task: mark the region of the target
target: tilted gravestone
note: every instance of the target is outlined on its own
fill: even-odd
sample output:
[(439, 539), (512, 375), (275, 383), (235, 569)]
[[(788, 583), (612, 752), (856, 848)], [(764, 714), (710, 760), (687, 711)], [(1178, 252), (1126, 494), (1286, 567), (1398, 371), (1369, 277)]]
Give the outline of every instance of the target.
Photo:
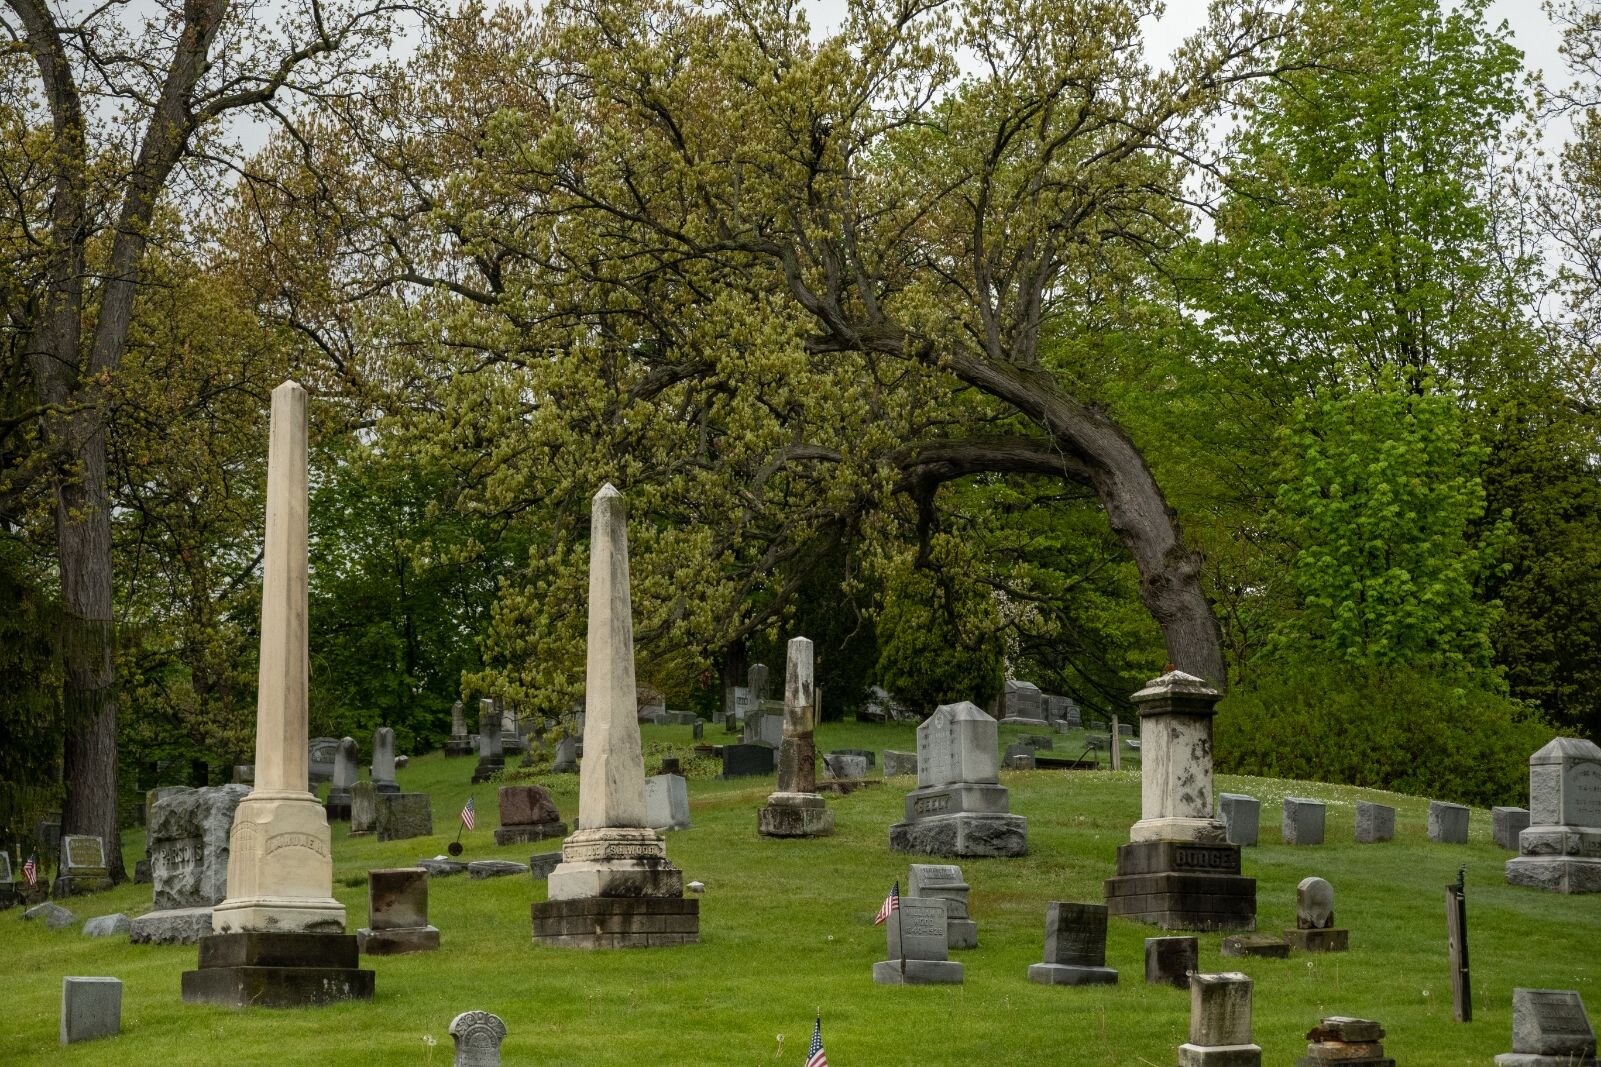
[(454, 1067), (499, 1067), (501, 1045), (507, 1033), (506, 1025), (497, 1015), (482, 1011), (470, 1011), (456, 1016), (449, 1025), (449, 1033), (454, 1040)]

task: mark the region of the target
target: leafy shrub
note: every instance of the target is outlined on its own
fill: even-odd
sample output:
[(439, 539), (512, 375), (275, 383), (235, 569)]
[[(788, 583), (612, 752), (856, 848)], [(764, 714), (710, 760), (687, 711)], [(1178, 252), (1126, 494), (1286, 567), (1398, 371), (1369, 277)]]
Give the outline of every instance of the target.
[(1555, 734), (1536, 709), (1460, 677), (1415, 669), (1281, 663), (1231, 693), (1220, 706), (1215, 735), (1216, 767), (1221, 772), (1301, 779), (1383, 788), (1436, 799), (1484, 805), (1519, 803), (1527, 794), (1528, 757)]

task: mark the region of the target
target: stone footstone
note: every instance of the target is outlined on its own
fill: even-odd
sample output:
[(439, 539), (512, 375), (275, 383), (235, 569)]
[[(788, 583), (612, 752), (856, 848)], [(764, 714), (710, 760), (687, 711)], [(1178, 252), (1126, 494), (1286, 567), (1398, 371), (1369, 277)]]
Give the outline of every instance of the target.
[(1226, 839), (1229, 843), (1244, 847), (1257, 846), (1259, 837), (1260, 803), (1257, 798), (1242, 794), (1220, 793), (1219, 798), (1219, 816), (1225, 828)]
[(128, 916), (121, 913), (92, 917), (85, 922), (82, 931), (83, 936), (99, 938), (103, 937), (126, 936), (130, 934), (132, 925)]
[(556, 947), (593, 949), (659, 947), (693, 944), (698, 941), (699, 900), (680, 897), (580, 897), (533, 903), (534, 944)]
[(465, 873), (469, 866), (465, 863), (440, 857), (418, 860), (413, 866), (423, 869), (432, 877), (436, 878)]
[(369, 956), (411, 954), (438, 950), (441, 943), (441, 932), (430, 924), (420, 928), (381, 930), (367, 928), (357, 929), (358, 946), (361, 953)]
[(213, 912), (211, 906), (153, 911), (132, 919), (129, 937), (132, 944), (197, 944), (202, 937), (212, 934)]
[(528, 865), (512, 861), (492, 859), (471, 862), (466, 866), (471, 880), (479, 880), (527, 873), (530, 869)]
[(61, 929), (76, 922), (76, 915), (68, 909), (50, 902), (45, 902), (29, 908), (22, 914), (22, 919), (26, 921), (43, 920), (49, 929)]
[(1164, 984), (1188, 990), (1190, 984), (1189, 975), (1198, 969), (1198, 938), (1191, 936), (1145, 938), (1145, 980), (1147, 984)]
[(1430, 840), (1437, 843), (1466, 844), (1468, 840), (1468, 833), (1470, 810), (1464, 805), (1435, 801), (1430, 801), (1428, 816), (1428, 835)]
[(1396, 809), (1391, 806), (1360, 800), (1356, 802), (1355, 823), (1355, 842), (1364, 844), (1388, 842), (1394, 839)]
[(1503, 849), (1515, 851), (1519, 849), (1519, 834), (1530, 825), (1530, 810), (1520, 807), (1499, 806), (1491, 808), (1492, 824), (1492, 840)]
[(1384, 1055), (1381, 1040), (1386, 1033), (1377, 1022), (1347, 1017), (1329, 1017), (1307, 1033), (1309, 1043), (1306, 1055), (1296, 1061), (1296, 1067), (1321, 1067), (1328, 1064), (1337, 1064), (1341, 1067), (1395, 1067), (1395, 1060)]
[(285, 933), (249, 931), (210, 935), (201, 939), (199, 968), (182, 974), (182, 999), (187, 1003), (203, 1003), (234, 1007), (293, 1008), (373, 998), (375, 972), (359, 968), (359, 947), (355, 935), (324, 933)]
[(1324, 844), (1326, 804), (1322, 801), (1308, 798), (1286, 797), (1283, 802), (1283, 817), (1281, 825), (1282, 843), (1296, 845), (1320, 845)]
[(1228, 935), (1221, 940), (1220, 955), (1224, 957), (1235, 958), (1257, 957), (1266, 958), (1289, 958), (1290, 947), (1284, 938), (1266, 934), (1252, 934)]
[(1293, 929), (1284, 931), (1284, 939), (1288, 946), (1296, 951), (1329, 953), (1349, 951), (1349, 930), (1344, 928), (1334, 928), (1319, 930), (1307, 930)]
[(883, 756), (883, 776), (887, 778), (912, 775), (917, 774), (917, 754), (885, 749)]
[(62, 1046), (118, 1034), (120, 1030), (122, 991), (122, 981), (112, 977), (64, 977), (63, 981), (59, 1039)]

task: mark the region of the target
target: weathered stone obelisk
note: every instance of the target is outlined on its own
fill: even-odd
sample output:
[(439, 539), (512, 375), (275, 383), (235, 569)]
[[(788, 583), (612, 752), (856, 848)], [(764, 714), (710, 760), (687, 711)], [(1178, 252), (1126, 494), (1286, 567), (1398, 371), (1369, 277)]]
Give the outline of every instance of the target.
[(272, 393), (254, 790), (238, 805), (231, 830), (226, 899), (213, 909), (213, 933), (200, 940), (199, 969), (182, 974), (183, 1000), (190, 1002), (287, 1007), (372, 997), (373, 971), (359, 969), (356, 937), (345, 933), (345, 907), (333, 898), (329, 825), (323, 807), (307, 789), (308, 717), (307, 395), (300, 384), (287, 380)]
[(769, 795), (767, 805), (758, 811), (758, 833), (764, 836), (783, 837), (827, 836), (834, 831), (834, 816), (816, 790), (815, 749), (814, 737), (816, 712), (813, 665), (813, 643), (805, 637), (795, 637), (788, 642), (783, 733), (779, 756), (778, 790)]
[(643, 756), (637, 716), (625, 507), (621, 494), (608, 483), (593, 497), (592, 511), (584, 750), (580, 780), (579, 829), (563, 843), (562, 861), (547, 878), (548, 900), (532, 905), (534, 942), (565, 947), (612, 948), (683, 944), (698, 941), (698, 900), (683, 898), (682, 873), (666, 860), (664, 838), (647, 824)]

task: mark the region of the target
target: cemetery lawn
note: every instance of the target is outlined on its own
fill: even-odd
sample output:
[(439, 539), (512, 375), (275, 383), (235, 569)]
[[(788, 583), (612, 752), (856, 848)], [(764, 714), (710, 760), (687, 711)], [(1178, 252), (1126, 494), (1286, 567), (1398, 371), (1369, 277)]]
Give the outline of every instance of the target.
[[(757, 837), (754, 818), (774, 779), (690, 780), (693, 829), (668, 835), (668, 856), (691, 879), (705, 882), (698, 946), (600, 953), (533, 947), (529, 904), (545, 894), (527, 875), (480, 881), (461, 875), (433, 881), (429, 911), (444, 941), (438, 953), (364, 960), (376, 973), (376, 1001), (297, 1011), (234, 1011), (181, 1003), (179, 974), (197, 963), (194, 946), (145, 946), (81, 936), (81, 919), (119, 911), (136, 915), (150, 908), (150, 887), (130, 885), (66, 902), (80, 921), (58, 932), (20, 920), (21, 908), (0, 913), (5, 1012), (0, 1013), (0, 1063), (207, 1065), (279, 1067), (452, 1062), (448, 1022), (462, 1010), (491, 1010), (509, 1026), (502, 1062), (543, 1067), (802, 1064), (817, 1010), (832, 1067), (991, 1064), (1171, 1065), (1188, 1030), (1188, 992), (1143, 983), (1143, 939), (1161, 930), (1111, 919), (1107, 963), (1121, 972), (1117, 987), (1032, 986), (1025, 968), (1041, 959), (1046, 901), (1102, 901), (1102, 885), (1140, 807), (1138, 771), (1002, 773), (1014, 812), (1028, 817), (1030, 854), (1022, 859), (962, 860), (981, 947), (952, 954), (966, 969), (965, 986), (907, 988), (874, 986), (870, 966), (886, 956), (883, 932), (870, 922), (886, 893), (916, 857), (889, 853), (886, 836), (914, 779), (895, 779), (829, 802), (838, 826), (833, 838), (784, 842)], [(1202, 970), (1242, 970), (1254, 978), (1255, 1037), (1267, 1064), (1289, 1064), (1305, 1052), (1305, 1032), (1325, 1015), (1377, 1018), (1387, 1029), (1386, 1052), (1404, 1066), (1484, 1064), (1510, 1048), (1512, 987), (1575, 988), (1601, 1025), (1601, 896), (1564, 896), (1506, 886), (1486, 811), (1474, 810), (1468, 846), (1434, 845), (1426, 839), (1426, 799), (1321, 784), (1219, 776), (1218, 790), (1249, 793), (1262, 800), (1262, 844), (1245, 852), (1244, 873), (1257, 879), (1259, 931), (1293, 927), (1295, 885), (1308, 874), (1326, 877), (1336, 889), (1336, 924), (1350, 929), (1350, 953), (1279, 960), (1220, 958), (1220, 934), (1199, 935)], [(335, 894), (347, 907), (349, 932), (366, 923), (366, 869), (404, 865), (445, 852), (466, 797), (476, 796), (479, 830), (465, 834), (466, 858), (526, 859), (561, 843), (496, 848), (490, 831), (499, 824), (493, 786), (467, 784), (476, 760), (432, 754), (398, 773), (403, 790), (431, 793), (436, 836), (381, 844), (334, 824)], [(121, 1036), (62, 1049), (56, 1045), (61, 982), (63, 975), (116, 976), (125, 982)], [(1443, 888), (1466, 864), (1474, 1022), (1453, 1022), (1446, 954)], [(1280, 801), (1287, 793), (1328, 801), (1327, 845), (1295, 848), (1279, 842)], [(916, 751), (912, 726), (844, 723), (819, 730), (818, 751), (847, 747)], [(1397, 840), (1377, 846), (1352, 844), (1354, 802), (1363, 797), (1397, 806)], [(576, 813), (577, 776), (546, 776), (565, 818)], [(647, 748), (689, 744), (689, 727), (646, 727)], [(128, 869), (144, 851), (142, 830), (122, 840)], [(1076, 754), (1083, 746), (1057, 739), (1055, 755)], [(1023, 729), (1002, 728), (1003, 745)]]

